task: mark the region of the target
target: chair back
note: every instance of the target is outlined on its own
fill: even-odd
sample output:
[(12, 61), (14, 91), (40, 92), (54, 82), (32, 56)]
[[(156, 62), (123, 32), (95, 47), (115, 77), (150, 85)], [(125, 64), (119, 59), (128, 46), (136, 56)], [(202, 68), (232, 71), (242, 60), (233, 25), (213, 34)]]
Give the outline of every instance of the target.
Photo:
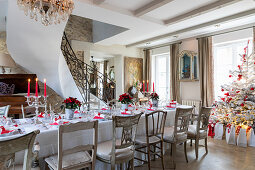
[(8, 113), (11, 106), (12, 105), (8, 105), (6, 106), (0, 107), (0, 115), (2, 115), (6, 117), (8, 117)]
[(32, 151), (34, 144), (35, 139), (37, 134), (41, 133), (39, 132), (41, 131), (37, 130), (35, 131), (34, 131), (25, 135), (12, 139), (4, 141), (0, 141), (0, 161), (2, 165), (0, 165), (0, 169), (6, 169), (5, 165), (4, 165), (6, 161), (8, 161), (12, 158), (11, 155), (15, 155), (15, 153), (20, 151), (25, 150), (24, 160), (23, 165), (23, 170), (30, 170), (33, 156)]
[(4, 95), (13, 94), (14, 93), (15, 85), (13, 84), (10, 86), (7, 84), (3, 82), (0, 82), (0, 95)]
[[(134, 149), (134, 145), (136, 134), (137, 126), (140, 118), (143, 113), (142, 113), (131, 116), (113, 116), (113, 134), (112, 153), (112, 158), (115, 159), (115, 155), (116, 149), (123, 149), (129, 147), (131, 147), (132, 151)], [(117, 128), (122, 128), (122, 130), (120, 142), (117, 143), (117, 137), (116, 132)]]
[(210, 114), (212, 109), (211, 107), (201, 107), (198, 118), (197, 127), (197, 134), (199, 134), (200, 130), (202, 130), (207, 131), (208, 127)]
[[(74, 153), (82, 151), (91, 151), (92, 153), (91, 157), (92, 159), (92, 167), (95, 166), (96, 156), (97, 149), (98, 133), (98, 121), (96, 120), (97, 121), (85, 122), (80, 122), (67, 125), (63, 125), (59, 126), (58, 133), (58, 162), (57, 169), (60, 170), (62, 169), (62, 161), (63, 155), (68, 154)], [(93, 137), (93, 144), (84, 145), (75, 147), (66, 151), (63, 150), (63, 135), (67, 133), (70, 133), (83, 130), (90, 130), (88, 129), (92, 129), (94, 130)]]
[[(189, 125), (190, 118), (193, 110), (193, 108), (176, 108), (175, 122), (174, 129), (174, 139), (178, 141), (178, 142), (182, 142), (182, 141), (187, 139), (187, 133)], [(183, 137), (184, 135), (184, 139)]]
[(147, 140), (149, 137), (156, 136), (160, 136), (162, 140), (163, 138), (164, 130), (166, 118), (167, 112), (159, 110), (157, 111), (156, 111), (149, 113), (145, 115), (146, 125), (146, 134)]

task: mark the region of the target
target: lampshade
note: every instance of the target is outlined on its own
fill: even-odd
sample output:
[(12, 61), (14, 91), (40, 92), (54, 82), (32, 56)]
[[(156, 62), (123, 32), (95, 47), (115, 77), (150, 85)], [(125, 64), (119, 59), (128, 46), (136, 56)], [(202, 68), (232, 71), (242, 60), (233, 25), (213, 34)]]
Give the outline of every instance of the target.
[(9, 54), (1, 53), (0, 54), (0, 66), (4, 67), (13, 68), (11, 67), (16, 67), (16, 63), (15, 62)]

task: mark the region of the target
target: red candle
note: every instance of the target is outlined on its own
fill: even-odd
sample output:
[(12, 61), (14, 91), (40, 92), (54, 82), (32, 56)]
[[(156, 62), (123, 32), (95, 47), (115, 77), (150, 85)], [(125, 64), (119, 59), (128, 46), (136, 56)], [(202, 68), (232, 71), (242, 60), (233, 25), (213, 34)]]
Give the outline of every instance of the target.
[(143, 92), (145, 92), (145, 81), (143, 79)]
[(35, 96), (38, 97), (38, 78), (36, 78), (36, 87)]
[(44, 94), (45, 98), (47, 96), (46, 87), (47, 89), (46, 84), (46, 79), (44, 79)]
[(149, 80), (147, 80), (147, 92), (149, 92)]
[(28, 86), (27, 95), (29, 98), (30, 94), (30, 79), (28, 79)]
[(153, 94), (155, 92), (154, 85), (154, 81), (153, 84)]

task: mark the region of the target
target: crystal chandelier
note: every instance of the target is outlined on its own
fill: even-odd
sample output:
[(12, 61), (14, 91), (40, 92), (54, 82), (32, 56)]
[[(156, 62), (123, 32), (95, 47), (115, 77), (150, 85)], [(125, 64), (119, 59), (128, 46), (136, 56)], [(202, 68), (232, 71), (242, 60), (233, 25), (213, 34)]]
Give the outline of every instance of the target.
[(41, 21), (43, 25), (47, 26), (52, 24), (53, 23), (58, 24), (62, 21), (60, 20), (66, 21), (70, 14), (71, 14), (74, 7), (74, 4), (72, 0), (17, 0), (17, 3), (20, 8), (20, 9), (24, 10), (25, 14), (25, 15), (29, 15), (31, 19), (35, 19), (37, 21), (39, 16), (40, 18), (41, 16)]

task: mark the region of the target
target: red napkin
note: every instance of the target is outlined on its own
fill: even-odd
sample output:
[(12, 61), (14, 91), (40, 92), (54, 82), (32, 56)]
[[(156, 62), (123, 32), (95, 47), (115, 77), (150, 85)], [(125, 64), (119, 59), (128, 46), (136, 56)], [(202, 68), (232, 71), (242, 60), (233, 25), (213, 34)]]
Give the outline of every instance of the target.
[(18, 127), (17, 123), (16, 125), (13, 126)]
[(166, 106), (166, 107), (171, 108), (176, 108), (171, 106)]
[(121, 114), (126, 115), (131, 115), (131, 113), (123, 112), (121, 112)]
[(44, 113), (42, 111), (39, 116), (38, 114), (38, 117), (43, 118), (44, 116), (43, 117)]
[(146, 110), (152, 111), (154, 111), (156, 110), (150, 108)]
[(74, 113), (78, 113), (80, 112), (76, 110)]
[(4, 134), (9, 133), (15, 131), (13, 130), (7, 130), (2, 126), (0, 126), (0, 127), (2, 130), (1, 134)]
[(132, 107), (131, 103), (130, 105), (129, 103), (128, 107)]
[(103, 119), (105, 118), (98, 116), (96, 116), (92, 119)]
[(101, 110), (108, 110), (106, 108), (102, 108)]
[[(52, 123), (49, 125), (60, 125), (56, 122)], [(63, 124), (69, 123), (69, 121), (65, 121), (67, 122), (63, 122)]]

